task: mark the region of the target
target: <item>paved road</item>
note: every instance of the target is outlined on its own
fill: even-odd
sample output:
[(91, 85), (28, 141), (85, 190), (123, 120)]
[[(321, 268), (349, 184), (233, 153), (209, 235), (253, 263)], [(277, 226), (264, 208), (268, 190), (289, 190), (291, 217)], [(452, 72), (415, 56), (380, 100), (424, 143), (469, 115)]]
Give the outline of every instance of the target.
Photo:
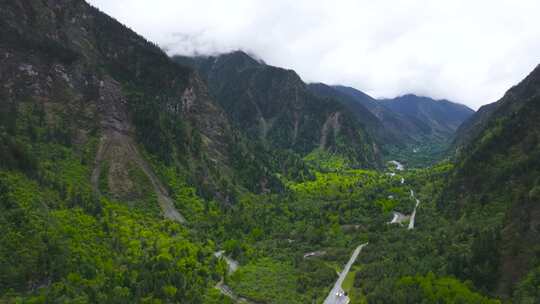
[(410, 193), (411, 197), (416, 200), (416, 204), (415, 206), (412, 214), (411, 215), (408, 228), (410, 230), (414, 229), (415, 219), (416, 212), (418, 205), (419, 207), (420, 202), (415, 196), (415, 194), (413, 190), (411, 188)]
[[(393, 212), (393, 217), (389, 224), (401, 223), (401, 222), (406, 220), (410, 218), (408, 228), (410, 230), (414, 229), (416, 212), (418, 207), (420, 203), (419, 199), (416, 198), (414, 190), (410, 189), (410, 195), (416, 202), (415, 206), (411, 215), (409, 216), (404, 215), (398, 212)], [(395, 165), (397, 170), (402, 171), (405, 169), (403, 165), (396, 161), (394, 160), (389, 162)], [(401, 176), (401, 184), (405, 184), (405, 179)]]
[(327, 298), (325, 299), (324, 304), (348, 304), (350, 300), (344, 292), (342, 288), (342, 284), (346, 277), (352, 266), (356, 260), (363, 247), (369, 243), (364, 243), (356, 248), (353, 253), (350, 259), (340, 274), (334, 286), (330, 292)]
[(414, 229), (415, 219), (417, 208), (419, 206), (420, 202), (419, 200), (415, 198), (416, 202), (416, 204), (410, 219), (408, 229), (410, 230)]

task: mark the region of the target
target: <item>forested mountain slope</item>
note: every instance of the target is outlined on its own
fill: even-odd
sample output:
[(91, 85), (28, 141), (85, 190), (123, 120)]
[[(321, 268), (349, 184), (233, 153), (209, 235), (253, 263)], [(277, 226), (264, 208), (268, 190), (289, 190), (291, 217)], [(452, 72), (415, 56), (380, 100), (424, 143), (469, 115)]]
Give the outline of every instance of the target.
[[(2, 96), (3, 122), (7, 132), (14, 133), (25, 115), (30, 119), (35, 119), (47, 132), (41, 140), (56, 140), (65, 144), (83, 145), (93, 137), (99, 137), (99, 160), (119, 163), (109, 167), (109, 173), (119, 175), (110, 181), (119, 183), (118, 187), (112, 187), (114, 195), (123, 196), (115, 191), (130, 193), (127, 184), (117, 180), (128, 177), (118, 174), (136, 163), (132, 150), (139, 149), (133, 144), (138, 141), (147, 151), (166, 161), (185, 160), (204, 152), (211, 158), (226, 162), (228, 145), (227, 138), (231, 132), (224, 113), (211, 102), (202, 83), (191, 70), (174, 64), (156, 47), (107, 16), (88, 6), (83, 1), (67, 1), (49, 5), (39, 2), (13, 1), (2, 9), (2, 76)], [(31, 121), (28, 128), (38, 127)]]
[(497, 102), (482, 106), (475, 114), (465, 121), (457, 131), (454, 141), (454, 148), (459, 149), (464, 147), (470, 144), (477, 139), (482, 132), (487, 128), (488, 122), (495, 120), (499, 117), (505, 117), (510, 115), (525, 105), (532, 96), (536, 96), (539, 89), (537, 84), (540, 77), (537, 67), (534, 71), (529, 74), (522, 82), (512, 88)]
[(355, 102), (361, 104), (377, 117), (383, 125), (387, 133), (392, 134), (394, 139), (389, 143), (401, 146), (409, 144), (418, 144), (421, 140), (425, 132), (424, 127), (421, 121), (413, 120), (388, 108), (376, 99), (354, 88), (339, 85), (337, 86), (333, 86), (334, 89), (348, 97)]
[[(540, 68), (536, 68), (526, 79), (508, 91), (502, 99), (481, 109), (463, 128), (459, 133), (462, 137), (456, 140), (460, 148), (457, 158), (457, 165), (440, 205), (456, 216), (476, 217), (485, 224), (484, 230), (491, 235), (491, 256), (495, 258), (489, 266), (491, 277), (486, 275), (485, 280), (491, 279), (493, 283), (491, 287), (494, 292), (507, 296), (514, 294), (520, 303), (527, 303), (531, 299), (538, 298), (538, 290), (537, 279), (540, 265), (538, 261), (540, 234), (538, 230), (540, 210), (539, 204), (540, 172)], [(522, 280), (521, 285), (515, 285)]]
[(384, 106), (413, 120), (421, 121), (425, 126), (428, 135), (436, 138), (440, 138), (444, 140), (448, 140), (462, 123), (472, 115), (474, 111), (466, 106), (445, 100), (437, 100), (427, 97), (418, 96), (411, 94), (389, 99), (385, 99), (380, 101)]
[(201, 303), (216, 273), (216, 259), (212, 256), (213, 244), (208, 247), (177, 223), (206, 228), (211, 222), (200, 218), (216, 213), (220, 205), (234, 203), (242, 192), (279, 191), (283, 186), (275, 173), (302, 172), (303, 162), (294, 155), (273, 151), (250, 142), (229, 123), (226, 113), (211, 98), (204, 83), (191, 68), (178, 65), (156, 46), (81, 0), (43, 1), (21, 1), (4, 2), (0, 7), (0, 170), (0, 226), (3, 232), (0, 242), (0, 290), (3, 295), (30, 294), (44, 301), (89, 302), (133, 302), (158, 300)]
[[(424, 166), (435, 163), (446, 156), (446, 151), (453, 137), (456, 130), (474, 111), (462, 105), (443, 100), (436, 100), (426, 97), (420, 97), (410, 94), (391, 99), (378, 100), (354, 88), (343, 86), (327, 86), (323, 84), (311, 84), (310, 89), (315, 93), (322, 96), (332, 97), (341, 102), (362, 120), (367, 122), (366, 124), (376, 139), (383, 147), (384, 153), (388, 159), (398, 159), (405, 161), (414, 166)], [(374, 123), (372, 118), (365, 113), (366, 108), (379, 121)]]
[(267, 65), (239, 51), (212, 57), (196, 57), (192, 58), (179, 56), (174, 57), (175, 61), (195, 67), (207, 82), (212, 95), (228, 114), (232, 122), (247, 134), (250, 138), (260, 140), (280, 149), (290, 149), (302, 155), (306, 155), (316, 149), (328, 150), (343, 155), (355, 163), (364, 167), (374, 167), (379, 163), (380, 155), (377, 145), (368, 131), (365, 123), (349, 113), (348, 109), (334, 99), (318, 97), (311, 92), (306, 85), (294, 71)]
[[(208, 84), (211, 93), (228, 114), (231, 120), (252, 138), (260, 139), (279, 148), (290, 148), (304, 155), (317, 146), (341, 153), (350, 158), (355, 154), (365, 156), (358, 162), (365, 166), (375, 158), (385, 155), (388, 159), (397, 158), (408, 161), (413, 165), (426, 165), (442, 158), (449, 142), (457, 128), (473, 111), (464, 106), (445, 101), (437, 101), (424, 97), (408, 95), (392, 100), (377, 100), (355, 89), (342, 86), (329, 86), (319, 83), (307, 85), (292, 71), (270, 66), (241, 51), (206, 57), (195, 57), (175, 56), (174, 61), (195, 67)], [(335, 125), (337, 132), (328, 132)], [(332, 133), (334, 138), (327, 136)], [(355, 133), (362, 133), (360, 137)]]
[(454, 135), (458, 127), (469, 117), (475, 112), (464, 105), (454, 103), (446, 100), (435, 100), (431, 98), (418, 96), (409, 94), (391, 99), (387, 99), (378, 101), (386, 108), (401, 116), (403, 120), (416, 127), (404, 132), (415, 140), (412, 143), (412, 153), (405, 154), (404, 157), (408, 158), (429, 164), (439, 161), (448, 156), (448, 149), (451, 144)]
[[(391, 130), (383, 124), (382, 119), (374, 114), (373, 110), (369, 110), (367, 106), (357, 100), (358, 99), (353, 98), (348, 94), (344, 93), (332, 86), (321, 83), (312, 83), (307, 86), (313, 93), (321, 97), (332, 98), (339, 101), (355, 115), (366, 127), (368, 131), (373, 135), (375, 140), (381, 145), (389, 143), (402, 143), (401, 139)], [(364, 96), (367, 98), (372, 98), (367, 95)], [(372, 100), (376, 103), (378, 101)]]
[[(228, 158), (230, 127), (223, 112), (210, 101), (205, 87), (192, 70), (176, 65), (158, 48), (83, 1), (6, 1), (0, 7), (0, 187), (0, 269), (1, 302), (29, 301), (44, 302), (97, 302), (181, 301), (200, 304), (211, 282), (205, 273), (216, 273), (212, 248), (206, 248), (177, 223), (195, 219), (185, 207), (198, 202), (188, 180), (201, 180), (200, 185), (226, 200), (228, 193), (218, 190), (217, 175), (208, 173), (215, 168), (211, 160), (223, 163), (223, 168), (230, 167)], [(199, 165), (198, 170), (191, 169), (189, 163)], [(176, 182), (164, 184), (165, 177)], [(13, 295), (23, 296), (18, 301)]]

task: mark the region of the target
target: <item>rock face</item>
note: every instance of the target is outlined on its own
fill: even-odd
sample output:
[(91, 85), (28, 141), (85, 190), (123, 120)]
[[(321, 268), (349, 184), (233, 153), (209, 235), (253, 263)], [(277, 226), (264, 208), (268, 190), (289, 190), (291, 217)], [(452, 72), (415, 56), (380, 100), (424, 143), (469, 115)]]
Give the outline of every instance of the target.
[(540, 234), (538, 230), (540, 210), (540, 178), (540, 84), (540, 68), (537, 67), (526, 79), (508, 91), (502, 99), (484, 107), (459, 129), (455, 144), (458, 150), (456, 169), (448, 184), (441, 206), (457, 216), (482, 212), (484, 218), (491, 218), (494, 225), (484, 229), (492, 235), (493, 242), (486, 242), (491, 260), (494, 291), (503, 296), (509, 296), (515, 283), (521, 280), (528, 271), (535, 267), (537, 253), (535, 245), (540, 241)]
[(317, 96), (311, 92), (307, 86), (294, 71), (284, 69), (267, 65), (239, 51), (214, 57), (201, 57), (191, 58), (178, 56), (173, 59), (177, 62), (187, 64), (197, 69), (203, 78), (207, 81), (211, 94), (226, 112), (231, 121), (252, 139), (260, 140), (280, 149), (290, 149), (304, 155), (319, 147), (344, 155), (363, 167), (372, 167), (379, 163), (379, 156), (372, 136), (361, 122), (340, 103), (334, 99)]

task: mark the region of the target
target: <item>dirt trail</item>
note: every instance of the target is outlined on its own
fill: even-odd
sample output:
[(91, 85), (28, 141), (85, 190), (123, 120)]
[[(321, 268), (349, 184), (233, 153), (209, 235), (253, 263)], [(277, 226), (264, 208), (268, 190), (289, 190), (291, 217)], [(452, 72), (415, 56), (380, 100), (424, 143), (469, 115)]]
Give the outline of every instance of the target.
[[(407, 216), (395, 211), (393, 212), (393, 216), (392, 220), (387, 223), (392, 224), (398, 223), (400, 224), (404, 221), (409, 220), (408, 229), (410, 230), (414, 229), (415, 222), (415, 218), (418, 206), (420, 205), (420, 201), (416, 198), (414, 190), (410, 189), (410, 194), (411, 198), (415, 200), (416, 203), (412, 213), (410, 216)], [(396, 170), (400, 171), (404, 171), (405, 169), (404, 165), (400, 163), (397, 161), (393, 160), (393, 161), (388, 162), (396, 166)], [(405, 184), (405, 179), (401, 176), (401, 184)], [(393, 173), (390, 174), (394, 174), (390, 176), (392, 176), (396, 175)]]

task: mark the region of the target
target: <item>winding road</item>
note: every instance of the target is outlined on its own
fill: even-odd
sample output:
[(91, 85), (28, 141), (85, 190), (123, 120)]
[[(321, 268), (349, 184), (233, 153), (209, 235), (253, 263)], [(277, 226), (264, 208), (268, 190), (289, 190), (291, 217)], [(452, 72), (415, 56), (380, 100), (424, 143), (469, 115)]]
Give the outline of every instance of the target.
[(416, 204), (413, 211), (411, 216), (410, 219), (408, 227), (409, 231), (410, 230), (414, 229), (415, 219), (417, 209), (418, 205), (419, 207), (420, 201), (415, 197), (413, 189), (412, 191), (411, 189), (411, 195), (414, 200), (415, 198)]
[(342, 288), (343, 281), (344, 281), (350, 269), (356, 260), (361, 251), (368, 243), (364, 243), (357, 247), (354, 251), (351, 257), (340, 274), (334, 286), (325, 300), (323, 304), (348, 304), (350, 301), (349, 297), (347, 296)]
[[(416, 198), (414, 190), (410, 189), (410, 195), (416, 202), (415, 206), (411, 215), (407, 216), (395, 211), (393, 213), (393, 217), (389, 224), (394, 224), (398, 223), (400, 224), (404, 221), (408, 219), (409, 219), (408, 230), (410, 230), (414, 229), (416, 212), (418, 207), (420, 203), (419, 199)], [(405, 169), (404, 165), (398, 162), (398, 161), (392, 160), (394, 161), (390, 161), (390, 163), (395, 165), (396, 166), (396, 170), (400, 171), (404, 171)], [(405, 180), (402, 176), (401, 179), (400, 183), (403, 184), (405, 183)]]

